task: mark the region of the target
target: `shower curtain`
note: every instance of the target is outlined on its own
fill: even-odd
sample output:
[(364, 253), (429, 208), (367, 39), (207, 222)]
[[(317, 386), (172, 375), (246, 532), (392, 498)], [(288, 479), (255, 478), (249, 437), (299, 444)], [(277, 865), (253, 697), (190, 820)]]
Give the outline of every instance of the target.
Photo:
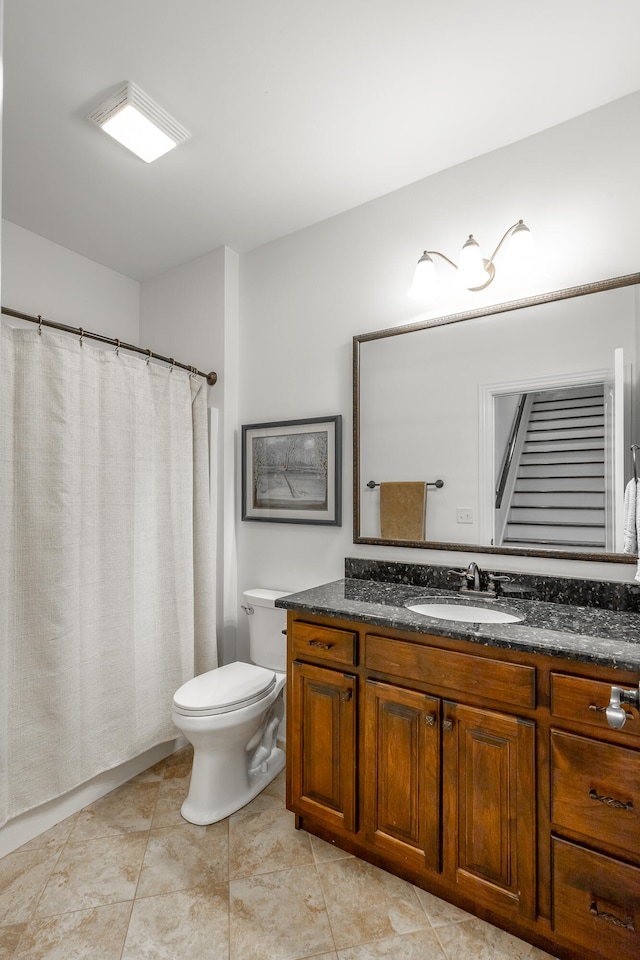
[(193, 674), (216, 666), (213, 548), (208, 495), (208, 450), (206, 386), (186, 371), (159, 366), (114, 350), (105, 351), (60, 334), (13, 328), (2, 323), (0, 342), (0, 824), (177, 735), (170, 718), (173, 692)]

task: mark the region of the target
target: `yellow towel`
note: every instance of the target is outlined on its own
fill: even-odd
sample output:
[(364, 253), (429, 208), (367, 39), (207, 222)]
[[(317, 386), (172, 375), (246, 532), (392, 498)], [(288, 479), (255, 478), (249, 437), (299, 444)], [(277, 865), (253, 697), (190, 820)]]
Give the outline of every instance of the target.
[(381, 538), (384, 539), (420, 541), (425, 539), (426, 495), (427, 489), (426, 482), (381, 482), (380, 487), (380, 516)]

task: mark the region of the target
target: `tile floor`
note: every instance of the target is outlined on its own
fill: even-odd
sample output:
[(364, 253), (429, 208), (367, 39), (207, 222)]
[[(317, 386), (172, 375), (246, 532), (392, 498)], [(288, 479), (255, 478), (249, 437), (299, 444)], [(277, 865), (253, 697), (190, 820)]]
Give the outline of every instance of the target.
[(333, 960), (548, 960), (547, 954), (381, 870), (294, 828), (293, 817), (284, 807), (284, 773), (249, 805), (224, 821), (203, 828), (189, 824), (178, 813), (188, 787), (191, 755), (187, 747), (0, 860), (0, 960), (298, 960), (302, 958)]

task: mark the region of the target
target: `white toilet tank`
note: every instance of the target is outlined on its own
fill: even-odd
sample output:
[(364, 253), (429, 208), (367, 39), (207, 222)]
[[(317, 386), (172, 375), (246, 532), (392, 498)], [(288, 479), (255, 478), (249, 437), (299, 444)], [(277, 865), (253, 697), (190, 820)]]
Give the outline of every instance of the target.
[(244, 607), (249, 617), (250, 649), (250, 660), (257, 665), (282, 672), (286, 671), (286, 637), (283, 632), (286, 628), (286, 610), (275, 608), (275, 600), (288, 595), (289, 591), (279, 591), (261, 588), (255, 588), (243, 592)]

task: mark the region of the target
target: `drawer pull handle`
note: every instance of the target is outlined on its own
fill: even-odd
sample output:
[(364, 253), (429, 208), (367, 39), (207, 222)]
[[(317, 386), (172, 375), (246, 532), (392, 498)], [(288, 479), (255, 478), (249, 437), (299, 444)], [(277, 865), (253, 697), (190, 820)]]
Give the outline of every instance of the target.
[(612, 914), (599, 910), (596, 902), (595, 901), (591, 903), (590, 914), (605, 921), (613, 926), (620, 927), (633, 931), (635, 930), (633, 919), (633, 917), (619, 918)]
[(308, 641), (309, 646), (325, 650), (330, 650), (333, 645), (334, 644), (324, 643), (316, 639)]
[(603, 795), (599, 795), (593, 787), (589, 793), (590, 800), (591, 799), (607, 805), (613, 808), (622, 810), (633, 811), (633, 801), (626, 802), (626, 803), (611, 797)]

